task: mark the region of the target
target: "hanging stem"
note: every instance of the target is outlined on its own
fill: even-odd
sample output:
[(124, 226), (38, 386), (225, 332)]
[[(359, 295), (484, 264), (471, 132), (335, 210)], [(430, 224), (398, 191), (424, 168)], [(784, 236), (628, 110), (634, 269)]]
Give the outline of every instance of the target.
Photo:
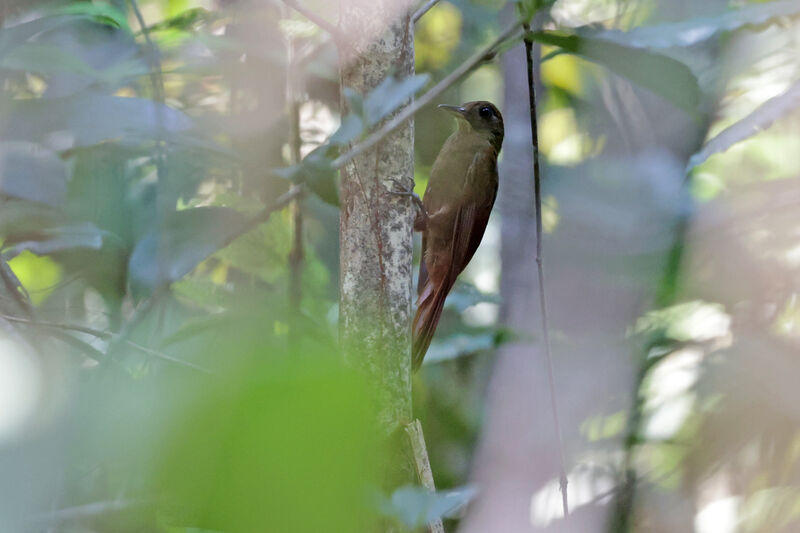
[(524, 28), (526, 36), (524, 40), (526, 53), (532, 145), (533, 155), (536, 230), (536, 261), (538, 273), (540, 311), (547, 371), (548, 382), (559, 457), (559, 481), (562, 498), (562, 507), (565, 518), (569, 512), (567, 490), (568, 479), (566, 474), (560, 423), (556, 399), (551, 347), (549, 334), (542, 254), (541, 174), (539, 162), (538, 139), (538, 130), (536, 108), (536, 98), (534, 82), (533, 51), (533, 41), (528, 37), (530, 30), (529, 24), (525, 23)]

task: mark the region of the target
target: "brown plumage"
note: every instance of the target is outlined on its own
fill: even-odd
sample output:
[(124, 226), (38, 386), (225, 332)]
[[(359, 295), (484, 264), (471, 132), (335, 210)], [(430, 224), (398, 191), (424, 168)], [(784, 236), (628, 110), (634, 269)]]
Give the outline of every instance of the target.
[(502, 115), (494, 105), (485, 101), (477, 101), (458, 106), (439, 106), (457, 115), (458, 128), (446, 141), (434, 163), (423, 201), (424, 211), (415, 223), (415, 230), (423, 231), (422, 256), (418, 286), (418, 307), (413, 323), (412, 367), (416, 369), (421, 365), (441, 316), (446, 297), (459, 275), (470, 261), (482, 239), (496, 197), (498, 182), (497, 161), (504, 135)]

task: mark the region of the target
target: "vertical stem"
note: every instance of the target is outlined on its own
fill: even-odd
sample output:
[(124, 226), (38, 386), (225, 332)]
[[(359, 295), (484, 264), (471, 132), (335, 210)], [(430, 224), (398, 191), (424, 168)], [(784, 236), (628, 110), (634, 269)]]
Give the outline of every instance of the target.
[[(302, 300), (302, 280), (304, 257), (302, 195), (294, 199), (291, 205), (293, 239), (292, 246), (288, 259), (289, 263), (289, 306), (290, 314), (295, 322), (290, 329), (291, 338), (296, 339), (297, 327), (297, 317), (300, 312)], [(291, 38), (288, 44), (289, 56), (287, 78), (287, 97), (289, 104), (289, 131), (290, 163), (295, 166), (301, 162), (300, 107), (299, 84), (298, 75), (295, 63), (295, 41)]]
[[(425, 442), (421, 422), (416, 419), (405, 427), (405, 431), (409, 441), (414, 458), (418, 480), (423, 487), (431, 492), (435, 492), (435, 484)], [(442, 520), (437, 518), (428, 524), (429, 533), (444, 533), (444, 529)]]
[(541, 323), (547, 368), (548, 383), (552, 409), (554, 428), (557, 440), (559, 459), (559, 481), (562, 498), (562, 507), (565, 518), (569, 513), (567, 490), (568, 479), (566, 474), (562, 435), (556, 397), (551, 348), (549, 333), (542, 253), (541, 175), (539, 162), (537, 113), (536, 112), (536, 97), (534, 81), (533, 52), (533, 41), (527, 37), (530, 27), (526, 22), (524, 29), (526, 33), (525, 44), (527, 68), (527, 77), (529, 94), (530, 120), (533, 156), (536, 229), (536, 260), (538, 275)]

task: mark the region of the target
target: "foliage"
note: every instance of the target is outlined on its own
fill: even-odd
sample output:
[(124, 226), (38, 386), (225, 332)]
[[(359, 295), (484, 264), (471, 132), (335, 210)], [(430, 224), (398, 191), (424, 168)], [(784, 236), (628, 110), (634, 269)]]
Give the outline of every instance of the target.
[[(389, 75), (371, 94), (338, 93), (335, 48), (319, 28), (275, 2), (117, 2), (76, 0), (0, 8), (0, 325), (0, 402), (6, 386), (19, 409), (0, 421), (0, 531), (24, 531), (42, 524), (67, 531), (262, 531), (366, 531), (383, 519), (411, 531), (438, 517), (456, 519), (480, 491), (465, 485), (480, 428), (493, 349), (534, 342), (539, 332), (511, 330), (494, 316), (503, 300), (484, 281), (497, 278), (498, 261), (478, 265), (452, 293), (438, 335), (414, 388), (416, 414), (424, 421), (439, 492), (384, 485), (390, 449), (370, 420), (375, 390), (339, 361), (336, 339), (338, 259), (337, 160), (500, 31), (498, 2), (441, 2), (417, 26), (417, 75), (403, 80)], [(788, 71), (758, 62), (704, 71), (704, 55), (723, 47), (754, 49), (768, 59), (791, 51), (775, 35), (797, 23), (798, 2), (780, 0), (672, 22), (620, 29), (626, 17), (586, 17), (564, 25), (557, 2), (516, 1), (521, 23), (541, 14), (547, 29), (522, 35), (546, 46), (541, 147), (549, 175), (548, 232), (564, 265), (579, 265), (591, 274), (572, 283), (639, 294), (627, 331), (595, 332), (587, 320), (571, 338), (569, 326), (584, 319), (580, 302), (560, 316), (565, 329), (555, 335), (569, 365), (571, 354), (621, 347), (635, 376), (629, 396), (613, 390), (587, 407), (570, 397), (587, 454), (571, 453), (573, 462), (607, 462), (620, 494), (646, 493), (650, 499), (619, 499), (612, 525), (634, 530), (636, 516), (656, 516), (663, 495), (701, 505), (694, 493), (713, 485), (719, 472), (737, 476), (743, 528), (755, 531), (773, 522), (789, 528), (796, 522), (796, 321), (796, 187), (793, 180), (764, 180), (779, 163), (774, 147), (798, 137), (785, 127), (797, 114), (797, 79), (762, 77)], [(451, 125), (432, 111), (416, 116), (416, 156), (421, 183)], [(500, 86), (498, 66), (488, 61), (465, 84), (447, 89), (443, 100), (453, 104)], [(671, 431), (653, 429), (665, 410), (677, 404), (686, 408)], [(294, 276), (301, 280), (302, 300), (294, 310), (286, 289)], [(685, 384), (670, 396), (662, 390), (676, 366)], [(748, 83), (781, 87), (754, 103)], [(303, 218), (304, 230), (296, 240), (294, 212), (282, 209), (292, 202)], [(589, 375), (603, 363), (580, 361), (575, 367)], [(140, 27), (132, 7), (143, 8), (146, 27)], [(492, 238), (487, 236), (482, 253), (491, 255)]]

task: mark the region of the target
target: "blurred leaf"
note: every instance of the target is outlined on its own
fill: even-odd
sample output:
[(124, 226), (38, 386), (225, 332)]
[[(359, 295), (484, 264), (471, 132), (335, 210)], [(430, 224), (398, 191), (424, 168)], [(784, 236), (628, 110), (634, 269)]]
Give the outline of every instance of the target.
[(538, 11), (544, 8), (548, 8), (555, 4), (555, 0), (515, 0), (515, 2), (519, 19), (524, 23), (529, 24)]
[(581, 30), (580, 34), (587, 38), (613, 42), (626, 47), (660, 49), (675, 47), (688, 47), (708, 40), (724, 32), (734, 31), (746, 27), (755, 27), (778, 23), (782, 17), (790, 17), (800, 14), (800, 3), (796, 0), (781, 0), (783, 1), (760, 2), (741, 9), (729, 11), (715, 17), (700, 17), (686, 21), (634, 28), (628, 31), (610, 30)]
[[(107, 232), (102, 231), (93, 224), (87, 222), (67, 226), (45, 229), (35, 233), (35, 237), (14, 243), (2, 254), (7, 258), (14, 257), (23, 251), (28, 250), (38, 255), (46, 255), (61, 251), (77, 248), (100, 249), (103, 244), (103, 239)], [(9, 245), (8, 241), (3, 245)]]
[(458, 334), (439, 340), (434, 340), (429, 349), (424, 360), (424, 364), (432, 364), (454, 359), (480, 351), (490, 349), (496, 346), (496, 336), (492, 333), (485, 333), (474, 335)]
[(773, 122), (790, 114), (800, 103), (800, 83), (791, 86), (786, 92), (767, 101), (746, 117), (725, 129), (716, 136), (705, 143), (701, 150), (691, 157), (688, 164), (688, 170), (692, 169), (706, 161), (712, 155), (725, 151), (735, 144), (761, 132), (771, 126)]
[(10, 233), (33, 232), (56, 225), (61, 222), (61, 214), (47, 204), (9, 198), (0, 201), (0, 235), (6, 235)]
[(697, 113), (697, 108), (700, 101), (700, 89), (696, 78), (685, 64), (663, 55), (626, 46), (600, 39), (562, 32), (531, 32), (530, 38), (542, 43), (560, 47), (564, 50), (605, 66), (613, 72), (657, 94), (694, 117)]
[(454, 309), (458, 312), (462, 312), (475, 305), (486, 302), (493, 303), (499, 303), (500, 300), (497, 294), (484, 293), (477, 289), (474, 285), (464, 282), (457, 282), (453, 289), (447, 297), (445, 304), (446, 308)]
[(75, 2), (67, 5), (57, 7), (51, 10), (51, 14), (55, 16), (64, 15), (74, 15), (84, 17), (101, 24), (108, 25), (124, 30), (131, 33), (126, 14), (110, 4), (104, 3), (82, 2)]
[(160, 124), (168, 141), (177, 133), (185, 132), (192, 127), (192, 120), (181, 111), (148, 99), (119, 97), (97, 92), (86, 91), (80, 94), (60, 98), (19, 100), (0, 102), (0, 109), (4, 109), (4, 120), (2, 124), (2, 133), (5, 139), (24, 140), (35, 142), (45, 140), (55, 132), (64, 132), (72, 135), (75, 146), (93, 145), (108, 140), (120, 139), (139, 140), (156, 138)]
[(352, 113), (360, 117), (364, 117), (365, 113), (364, 108), (364, 100), (360, 94), (354, 90), (348, 87), (343, 87), (343, 95), (347, 105), (347, 109)]
[(31, 143), (21, 142), (5, 142), (0, 144), (0, 193), (5, 195), (55, 206), (59, 206), (63, 202), (66, 191), (67, 171), (65, 163), (53, 152)]
[(43, 302), (61, 278), (61, 268), (54, 260), (46, 256), (38, 256), (31, 252), (25, 251), (8, 262), (15, 275), (30, 296), (32, 303), (36, 305)]
[(185, 30), (195, 30), (199, 26), (207, 24), (218, 20), (224, 16), (222, 13), (213, 13), (201, 7), (187, 9), (173, 16), (149, 26), (149, 31), (158, 31), (170, 29)]
[(428, 74), (409, 76), (403, 80), (398, 80), (392, 76), (387, 77), (364, 98), (364, 115), (370, 128), (395, 111), (426, 85), (430, 78)]
[(337, 365), (338, 358), (316, 356), (276, 360), (274, 353), (260, 346), (255, 338), (240, 339), (257, 362), (198, 388), (185, 404), (189, 407), (175, 416), (160, 464), (156, 465), (157, 486), (172, 496), (171, 522), (178, 525), (236, 532), (272, 531), (286, 533), (375, 531), (367, 493), (373, 483), (379, 454), (369, 406), (373, 403), (360, 376)]
[(78, 18), (71, 16), (54, 16), (50, 17), (39, 18), (28, 22), (5, 28), (0, 29), (0, 57), (4, 56), (15, 47), (20, 45), (35, 36), (49, 31), (74, 21)]
[(167, 215), (162, 227), (154, 230), (137, 243), (129, 262), (129, 276), (133, 285), (142, 288), (151, 288), (178, 280), (193, 269), (200, 262), (227, 244), (231, 238), (244, 230), (249, 220), (235, 210), (221, 207), (198, 207), (174, 212)]
[(306, 156), (300, 164), (273, 170), (274, 174), (282, 178), (290, 180), (295, 183), (304, 183), (320, 198), (327, 203), (335, 206), (339, 206), (338, 190), (336, 179), (337, 171), (331, 165), (333, 158), (329, 154), (335, 148), (330, 144), (325, 144), (315, 149)]
[(387, 516), (397, 519), (409, 528), (421, 527), (435, 520), (454, 516), (471, 501), (476, 497), (477, 493), (477, 488), (467, 486), (452, 490), (431, 492), (421, 487), (404, 486), (394, 491), (389, 500), (382, 503), (381, 510)]
[(342, 146), (352, 142), (359, 138), (363, 134), (365, 129), (364, 124), (361, 118), (352, 114), (346, 116), (343, 120), (341, 125), (333, 135), (329, 139), (329, 143), (336, 146)]
[(79, 57), (66, 50), (55, 46), (38, 44), (25, 44), (15, 48), (0, 59), (0, 69), (17, 70), (42, 74), (61, 73), (73, 73), (98, 78), (99, 73)]

